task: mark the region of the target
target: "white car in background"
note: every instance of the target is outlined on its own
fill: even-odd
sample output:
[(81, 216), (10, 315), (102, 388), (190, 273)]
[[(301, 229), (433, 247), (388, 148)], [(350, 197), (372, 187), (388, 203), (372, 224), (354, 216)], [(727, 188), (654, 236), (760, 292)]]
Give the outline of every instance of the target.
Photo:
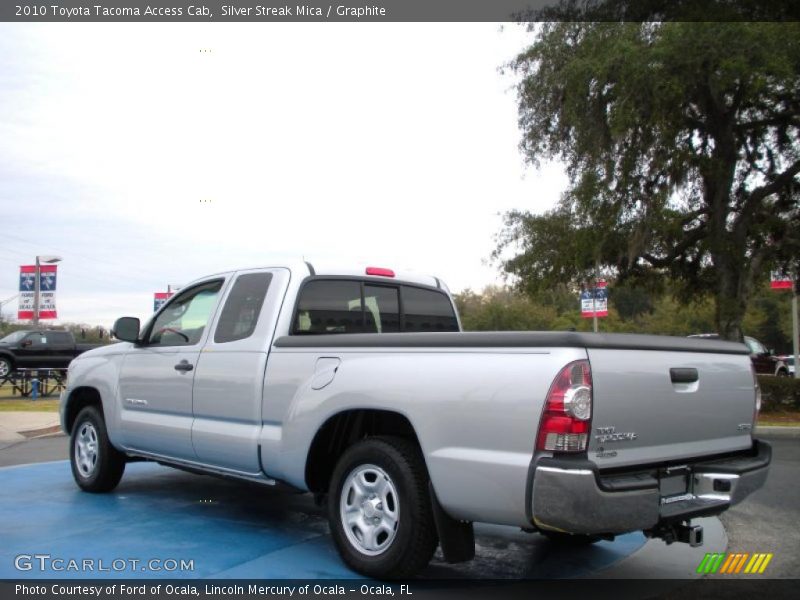
[(795, 365), (794, 356), (790, 355), (778, 357), (786, 366), (787, 372), (786, 374), (791, 377), (795, 377)]

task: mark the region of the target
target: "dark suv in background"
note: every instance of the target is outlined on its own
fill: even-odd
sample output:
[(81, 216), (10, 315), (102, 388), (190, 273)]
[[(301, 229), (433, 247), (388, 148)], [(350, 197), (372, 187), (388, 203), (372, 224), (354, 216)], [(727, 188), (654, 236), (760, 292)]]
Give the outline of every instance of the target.
[[(783, 376), (787, 376), (789, 373), (787, 365), (781, 358), (775, 355), (773, 350), (767, 348), (760, 342), (754, 338), (748, 336), (744, 336), (744, 342), (750, 350), (750, 357), (756, 373)], [(714, 339), (720, 339), (719, 334), (713, 333), (707, 333), (703, 334), (695, 334), (688, 336), (693, 338)]]
[(77, 344), (71, 332), (59, 330), (20, 330), (12, 333), (0, 339), (0, 379), (10, 375), (18, 368), (37, 369), (66, 369), (73, 358), (86, 351), (99, 346), (99, 344)]

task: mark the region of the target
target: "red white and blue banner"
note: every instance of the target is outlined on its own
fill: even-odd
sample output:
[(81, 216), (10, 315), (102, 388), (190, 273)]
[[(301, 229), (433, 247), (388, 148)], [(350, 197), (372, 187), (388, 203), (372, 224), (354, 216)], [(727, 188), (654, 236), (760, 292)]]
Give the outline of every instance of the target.
[(791, 276), (781, 271), (773, 271), (771, 274), (771, 289), (776, 290), (784, 289), (791, 290), (792, 288), (793, 280)]
[[(40, 279), (39, 319), (57, 319), (56, 300), (57, 272), (57, 265), (41, 265), (39, 269)], [(18, 320), (32, 320), (34, 316), (35, 278), (36, 269), (35, 265), (20, 266), (20, 272)]]
[(595, 287), (584, 287), (581, 292), (580, 298), (581, 306), (581, 316), (585, 318), (604, 317), (608, 317), (608, 295), (607, 282), (604, 280), (597, 280)]
[(155, 292), (154, 295), (154, 312), (157, 312), (175, 292)]

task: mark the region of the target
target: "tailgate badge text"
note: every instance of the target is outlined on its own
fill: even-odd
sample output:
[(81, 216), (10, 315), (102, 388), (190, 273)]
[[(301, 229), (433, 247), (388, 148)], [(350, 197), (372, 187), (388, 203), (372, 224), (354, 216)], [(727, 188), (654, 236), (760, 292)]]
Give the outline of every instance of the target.
[(634, 432), (616, 432), (616, 429), (613, 425), (608, 427), (602, 427), (596, 428), (597, 435), (595, 437), (596, 441), (600, 443), (623, 441), (632, 441), (638, 439), (638, 434)]

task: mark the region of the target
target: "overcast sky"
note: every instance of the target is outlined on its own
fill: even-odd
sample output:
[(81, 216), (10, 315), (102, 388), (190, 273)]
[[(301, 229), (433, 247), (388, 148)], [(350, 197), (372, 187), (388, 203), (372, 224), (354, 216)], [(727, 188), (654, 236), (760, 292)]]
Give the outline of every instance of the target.
[[(217, 271), (270, 264), (287, 257), (361, 266), (368, 264), (439, 275), (456, 291), (496, 282), (497, 270), (486, 263), (501, 223), (498, 214), (515, 207), (539, 212), (553, 206), (567, 181), (557, 164), (538, 171), (525, 166), (519, 152), (514, 78), (498, 71), (532, 36), (519, 27), (493, 24), (305, 24), (70, 24), (0, 25), (0, 302), (17, 293), (19, 265), (31, 264), (36, 254), (60, 254), (57, 302), (60, 320), (109, 325), (120, 315), (148, 316), (153, 293)], [(4, 316), (16, 316), (16, 300), (3, 307)]]

